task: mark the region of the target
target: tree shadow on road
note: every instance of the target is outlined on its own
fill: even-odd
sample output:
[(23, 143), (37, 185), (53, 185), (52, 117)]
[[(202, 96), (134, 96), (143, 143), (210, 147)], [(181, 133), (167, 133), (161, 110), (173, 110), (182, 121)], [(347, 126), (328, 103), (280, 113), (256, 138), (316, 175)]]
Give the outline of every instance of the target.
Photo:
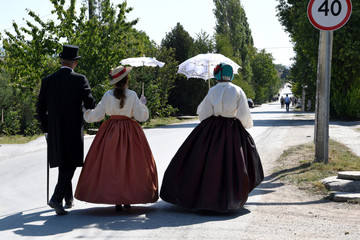
[[(269, 193), (278, 194), (276, 191), (282, 191), (278, 189), (286, 185), (283, 181), (282, 183), (281, 178), (291, 175), (300, 174), (307, 171), (310, 163), (305, 163), (300, 165), (285, 169), (280, 170), (273, 173), (265, 178), (263, 182), (254, 190), (256, 194), (260, 195), (261, 194), (271, 194)], [(331, 201), (324, 197), (317, 200), (303, 201), (294, 201), (287, 199), (283, 202), (261, 202), (247, 203), (247, 205), (269, 206), (274, 205), (296, 205), (301, 206), (299, 205), (304, 205), (323, 204)]]
[(113, 206), (97, 207), (93, 207), (85, 209), (77, 209), (71, 210), (69, 214), (64, 216), (56, 216), (53, 210), (37, 211), (29, 210), (29, 213), (21, 212), (7, 216), (1, 219), (0, 224), (0, 231), (12, 230), (16, 235), (31, 237), (42, 237), (68, 233), (78, 230), (95, 229), (117, 231), (127, 231), (149, 229), (156, 229), (166, 227), (175, 227), (193, 225), (217, 221), (225, 221), (239, 217), (251, 212), (244, 208), (240, 210), (224, 214), (207, 212), (199, 213), (193, 213), (173, 205), (160, 201), (151, 205), (135, 205), (129, 210), (124, 210), (121, 212), (116, 212)]
[(167, 129), (182, 128), (194, 128), (200, 123), (196, 122), (197, 123), (190, 122), (192, 123), (181, 123), (168, 125), (155, 127), (153, 128), (163, 128)]
[(280, 187), (284, 185), (284, 183), (278, 182), (277, 182), (274, 180), (272, 180), (272, 176), (268, 176), (264, 178), (263, 182), (259, 185), (251, 192), (249, 196), (263, 195), (272, 193), (276, 191), (275, 189)]
[(310, 119), (311, 120), (306, 119), (302, 119), (298, 120), (294, 119), (273, 119), (269, 120), (265, 119), (266, 120), (253, 120), (254, 124), (254, 126), (259, 127), (268, 127), (272, 126), (274, 127), (289, 126), (293, 127), (300, 126), (313, 126), (315, 123), (315, 121)]

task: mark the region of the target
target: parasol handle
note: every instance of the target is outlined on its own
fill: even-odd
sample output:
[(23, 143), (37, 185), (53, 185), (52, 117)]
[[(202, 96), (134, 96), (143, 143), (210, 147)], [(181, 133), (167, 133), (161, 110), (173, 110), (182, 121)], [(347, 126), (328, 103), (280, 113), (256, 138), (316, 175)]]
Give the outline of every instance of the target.
[(208, 86), (210, 91), (211, 86), (210, 81), (210, 65), (208, 61)]

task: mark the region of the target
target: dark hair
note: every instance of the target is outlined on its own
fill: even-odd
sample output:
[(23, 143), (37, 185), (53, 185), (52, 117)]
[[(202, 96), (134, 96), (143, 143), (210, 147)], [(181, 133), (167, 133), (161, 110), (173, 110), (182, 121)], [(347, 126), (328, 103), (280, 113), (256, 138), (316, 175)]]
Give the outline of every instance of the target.
[(127, 87), (128, 79), (128, 75), (126, 75), (123, 79), (117, 82), (114, 86), (114, 96), (118, 99), (120, 100), (120, 108), (123, 108), (125, 103), (126, 98), (125, 91)]

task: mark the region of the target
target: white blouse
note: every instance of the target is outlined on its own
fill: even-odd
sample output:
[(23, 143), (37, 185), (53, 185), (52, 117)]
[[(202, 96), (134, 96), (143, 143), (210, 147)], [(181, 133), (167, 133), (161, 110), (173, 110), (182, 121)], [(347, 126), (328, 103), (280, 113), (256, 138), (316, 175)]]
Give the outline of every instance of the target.
[(248, 104), (246, 95), (243, 90), (239, 87), (235, 85), (230, 82), (220, 82), (208, 91), (208, 93), (200, 104), (197, 109), (197, 113), (200, 121), (202, 121), (207, 118), (213, 115), (216, 116), (220, 116), (228, 118), (236, 118), (240, 120), (242, 124), (245, 128), (250, 128), (253, 126), (253, 122)]
[(84, 112), (84, 118), (87, 123), (97, 122), (105, 118), (105, 114), (110, 116), (113, 115), (121, 115), (129, 117), (129, 118), (134, 117), (137, 121), (142, 122), (146, 121), (149, 116), (148, 109), (145, 105), (141, 103), (135, 91), (127, 89), (125, 91), (126, 98), (125, 102), (124, 107), (120, 109), (120, 100), (114, 96), (114, 90), (110, 90), (105, 93), (102, 98), (98, 105), (94, 109), (90, 110), (90, 109)]

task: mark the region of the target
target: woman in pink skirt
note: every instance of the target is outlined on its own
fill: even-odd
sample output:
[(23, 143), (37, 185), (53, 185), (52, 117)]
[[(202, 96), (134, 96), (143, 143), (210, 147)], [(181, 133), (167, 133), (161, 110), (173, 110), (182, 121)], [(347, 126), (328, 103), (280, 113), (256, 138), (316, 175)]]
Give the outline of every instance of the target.
[(101, 126), (88, 152), (78, 183), (75, 193), (75, 198), (86, 202), (108, 204), (115, 204), (117, 212), (122, 210), (122, 204), (126, 208), (130, 208), (130, 204), (151, 203), (158, 201), (158, 182), (156, 165), (150, 148), (145, 135), (141, 127), (136, 121), (143, 122), (148, 119), (148, 110), (146, 106), (146, 100), (144, 96), (139, 99), (136, 93), (128, 88), (128, 83), (129, 79), (128, 74), (132, 68), (120, 66), (111, 71), (110, 75), (111, 79), (110, 84), (114, 84), (114, 89), (106, 92), (94, 110), (87, 110), (84, 114), (84, 120), (90, 123), (99, 121), (105, 118), (105, 114), (112, 117), (104, 122)]

